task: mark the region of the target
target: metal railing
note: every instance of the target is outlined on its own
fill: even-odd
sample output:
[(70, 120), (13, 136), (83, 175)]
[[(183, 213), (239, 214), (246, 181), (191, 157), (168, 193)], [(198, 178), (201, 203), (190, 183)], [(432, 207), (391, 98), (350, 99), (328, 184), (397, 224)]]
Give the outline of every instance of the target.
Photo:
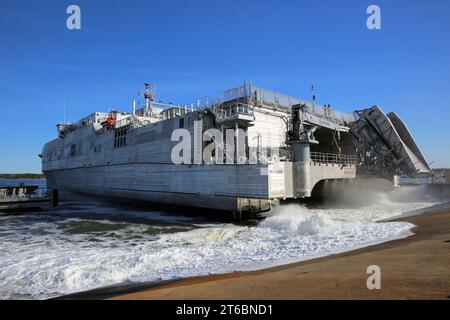
[(224, 103), (235, 100), (249, 98), (258, 102), (270, 105), (284, 107), (290, 109), (293, 105), (302, 104), (307, 105), (310, 112), (319, 116), (342, 124), (345, 122), (349, 123), (356, 120), (356, 116), (353, 114), (346, 113), (324, 105), (318, 104), (313, 104), (308, 101), (283, 94), (273, 91), (246, 84), (242, 86), (224, 91), (221, 95), (212, 99), (208, 97), (201, 98), (194, 102), (183, 105), (188, 111), (201, 110), (208, 108), (213, 108), (219, 106)]
[(208, 97), (205, 97), (198, 99), (194, 102), (189, 103), (181, 105), (180, 107), (186, 108), (187, 112), (196, 111), (202, 111), (208, 108), (212, 107), (216, 104), (220, 103), (220, 100), (216, 99), (218, 98), (212, 99)]
[(45, 187), (40, 187), (35, 190), (31, 191), (27, 191), (23, 190), (27, 186), (22, 186), (0, 186), (0, 200), (5, 201), (13, 201), (25, 199), (38, 199), (51, 196), (50, 191)]
[(225, 102), (235, 100), (241, 98), (245, 98), (248, 96), (247, 93), (247, 88), (245, 85), (243, 86), (227, 90), (222, 92), (221, 97), (220, 97), (222, 102)]
[(262, 102), (266, 104), (285, 107), (290, 108), (294, 105), (301, 104), (307, 105), (310, 112), (322, 117), (332, 120), (336, 120), (340, 123), (348, 122), (352, 122), (356, 120), (356, 116), (355, 115), (339, 111), (333, 108), (323, 105), (317, 104), (313, 105), (311, 102), (286, 95), (282, 94), (269, 90), (253, 86), (251, 86), (250, 90), (252, 98), (253, 98), (257, 101)]
[(357, 164), (358, 160), (357, 156), (351, 155), (344, 155), (327, 153), (317, 152), (310, 152), (310, 157), (311, 161), (315, 163), (328, 164), (338, 164), (355, 165)]
[(241, 103), (240, 103), (229, 105), (217, 107), (215, 111), (216, 116), (218, 120), (224, 120), (233, 118), (239, 115), (249, 116), (254, 118), (254, 107), (250, 105)]

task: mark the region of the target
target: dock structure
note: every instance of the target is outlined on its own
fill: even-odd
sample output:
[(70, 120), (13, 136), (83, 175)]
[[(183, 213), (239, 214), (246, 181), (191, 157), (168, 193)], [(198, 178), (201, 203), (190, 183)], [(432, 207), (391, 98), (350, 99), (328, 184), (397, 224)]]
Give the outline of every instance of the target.
[(0, 199), (13, 198), (22, 198), (26, 196), (28, 194), (35, 192), (38, 188), (38, 187), (34, 185), (30, 185), (20, 184), (21, 185), (13, 186), (0, 186)]
[(0, 216), (8, 214), (12, 212), (26, 211), (30, 212), (34, 210), (40, 210), (47, 206), (49, 207), (52, 202), (52, 197), (48, 195), (44, 192), (39, 192), (37, 185), (21, 184), (17, 185), (8, 185), (0, 186)]
[[(97, 112), (74, 123), (58, 125), (59, 137), (45, 145), (41, 154), (43, 171), (47, 178), (49, 188), (127, 199), (237, 212), (261, 212), (286, 199), (310, 197), (315, 187), (326, 180), (354, 179), (359, 173), (389, 177), (406, 168), (412, 176), (417, 168), (422, 173), (429, 168), (413, 140), (404, 143), (391, 122), (391, 128), (397, 133), (386, 136), (382, 134), (360, 114), (347, 114), (325, 105), (321, 105), (260, 88), (248, 83), (225, 92), (213, 99), (205, 98), (189, 104), (177, 105), (156, 102), (154, 87), (147, 84), (144, 94), (146, 107), (137, 110), (134, 102), (132, 112)], [(376, 162), (370, 151), (389, 154), (393, 162)], [(402, 130), (403, 139), (412, 138), (407, 130)], [(392, 140), (395, 145), (400, 144), (394, 153), (389, 147)], [(395, 118), (397, 129), (402, 125)], [(381, 134), (377, 137), (370, 129)]]

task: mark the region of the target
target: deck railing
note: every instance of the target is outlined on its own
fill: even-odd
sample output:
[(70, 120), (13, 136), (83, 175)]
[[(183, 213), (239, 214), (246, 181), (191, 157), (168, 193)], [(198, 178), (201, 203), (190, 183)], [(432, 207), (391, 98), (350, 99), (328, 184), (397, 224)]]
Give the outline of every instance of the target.
[(312, 104), (311, 102), (286, 95), (269, 90), (251, 86), (250, 90), (252, 97), (258, 101), (277, 106), (281, 106), (290, 108), (294, 105), (301, 104), (307, 105), (310, 112), (322, 117), (342, 123), (347, 122), (347, 123), (352, 122), (356, 120), (356, 116), (353, 114), (346, 113), (324, 105), (318, 104)]
[(246, 104), (240, 103), (235, 104), (217, 107), (215, 111), (216, 116), (219, 121), (225, 121), (223, 120), (234, 118), (240, 115), (248, 116), (254, 118), (254, 110), (253, 106)]
[(327, 153), (315, 152), (310, 152), (310, 157), (311, 161), (315, 163), (328, 164), (337, 164), (356, 165), (358, 160), (357, 156), (351, 155), (344, 155)]
[(0, 186), (0, 200), (17, 200), (26, 198), (27, 199), (32, 199), (45, 197), (49, 197), (49, 190), (45, 187), (40, 187), (31, 191), (27, 190), (31, 186), (23, 186), (17, 185), (19, 186)]
[(303, 104), (308, 106), (308, 111), (324, 118), (343, 124), (352, 122), (356, 120), (356, 115), (343, 112), (331, 107), (319, 104), (313, 104), (308, 101), (286, 95), (273, 91), (247, 84), (242, 86), (225, 91), (220, 95), (212, 99), (208, 97), (201, 98), (194, 102), (183, 105), (181, 106), (187, 108), (187, 112), (195, 110), (203, 110), (207, 108), (213, 108), (219, 106), (224, 103), (236, 100), (250, 98), (258, 102), (281, 107), (290, 108), (294, 105)]

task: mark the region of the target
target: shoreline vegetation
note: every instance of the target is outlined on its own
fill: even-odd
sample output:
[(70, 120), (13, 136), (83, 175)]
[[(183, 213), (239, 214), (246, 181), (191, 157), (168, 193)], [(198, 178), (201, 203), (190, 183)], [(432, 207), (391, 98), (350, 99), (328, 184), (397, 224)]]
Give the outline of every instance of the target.
[(11, 174), (5, 173), (0, 173), (0, 179), (42, 179), (46, 177), (41, 173), (15, 173)]

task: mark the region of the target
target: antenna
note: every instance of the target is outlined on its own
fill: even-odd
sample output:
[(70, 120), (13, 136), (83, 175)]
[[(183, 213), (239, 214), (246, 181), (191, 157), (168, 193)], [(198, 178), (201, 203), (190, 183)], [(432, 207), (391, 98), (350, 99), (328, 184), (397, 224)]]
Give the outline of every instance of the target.
[(311, 89), (312, 101), (312, 111), (315, 112), (315, 101), (316, 97), (314, 91), (314, 85), (311, 85)]
[(64, 114), (63, 123), (66, 124), (66, 98), (64, 95), (64, 102), (63, 106), (64, 110)]
[(151, 113), (151, 105), (155, 98), (154, 85), (149, 83), (144, 83), (145, 90), (144, 94), (145, 102), (146, 113)]

